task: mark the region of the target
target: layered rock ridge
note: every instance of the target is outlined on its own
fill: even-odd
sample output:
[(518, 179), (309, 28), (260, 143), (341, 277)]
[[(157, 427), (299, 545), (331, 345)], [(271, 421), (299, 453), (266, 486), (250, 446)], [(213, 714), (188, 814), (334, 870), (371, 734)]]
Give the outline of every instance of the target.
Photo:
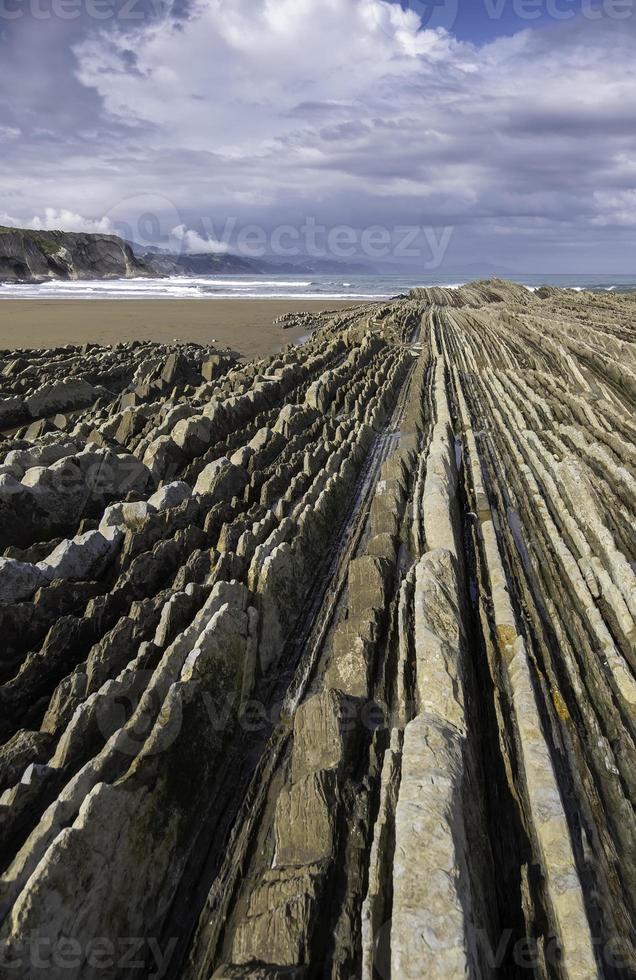
[[(491, 282), (455, 290), (416, 290), (409, 298), (311, 318), (307, 344), (249, 364), (195, 345), (38, 352), (3, 361), (5, 421), (19, 430), (0, 443), (0, 619), (4, 641), (0, 665), (0, 950), (12, 977), (303, 978), (616, 978), (635, 973), (634, 731), (636, 700), (634, 541), (636, 300)], [(85, 386), (79, 402), (62, 403), (67, 385)]]

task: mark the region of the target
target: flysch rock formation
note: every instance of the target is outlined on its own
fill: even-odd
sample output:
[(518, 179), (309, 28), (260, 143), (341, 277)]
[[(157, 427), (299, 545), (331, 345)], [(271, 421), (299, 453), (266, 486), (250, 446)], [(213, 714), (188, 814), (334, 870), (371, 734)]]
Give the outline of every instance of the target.
[(456, 289), (422, 289), (398, 300), (302, 318), (309, 340), (248, 364), (210, 348), (137, 344), (0, 354), (0, 629), (0, 976), (60, 980), (105, 978), (419, 980), (451, 978), (585, 980), (636, 976), (636, 609), (634, 528), (636, 359), (636, 297), (521, 287), (496, 280)]

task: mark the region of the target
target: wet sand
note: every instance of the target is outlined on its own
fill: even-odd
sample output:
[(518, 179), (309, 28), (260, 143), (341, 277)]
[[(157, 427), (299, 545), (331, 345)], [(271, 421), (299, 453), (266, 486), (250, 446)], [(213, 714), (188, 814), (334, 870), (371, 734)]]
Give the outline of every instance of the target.
[(247, 357), (262, 356), (276, 351), (304, 335), (305, 329), (283, 329), (272, 322), (274, 318), (286, 312), (336, 310), (360, 304), (360, 300), (304, 300), (300, 297), (293, 300), (267, 299), (156, 300), (50, 300), (8, 299), (0, 301), (0, 348), (7, 349), (39, 348), (91, 342), (105, 345), (134, 340), (152, 340), (166, 343), (175, 339), (230, 347)]

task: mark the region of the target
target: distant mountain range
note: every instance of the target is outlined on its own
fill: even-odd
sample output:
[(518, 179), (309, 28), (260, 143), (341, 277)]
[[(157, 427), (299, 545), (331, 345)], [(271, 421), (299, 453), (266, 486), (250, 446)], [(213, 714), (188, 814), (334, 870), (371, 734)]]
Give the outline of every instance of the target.
[(351, 275), (422, 276), (422, 281), (428, 281), (431, 277), (438, 278), (440, 282), (467, 281), (495, 278), (514, 278), (517, 273), (506, 266), (485, 262), (478, 262), (438, 268), (434, 270), (409, 267), (396, 263), (384, 265), (381, 269), (366, 261), (352, 261), (304, 256), (293, 257), (284, 261), (273, 258), (250, 258), (230, 253), (174, 253), (156, 246), (143, 246), (134, 242), (128, 242), (137, 259), (164, 275), (200, 276), (215, 275), (329, 275), (344, 276)]
[(360, 275), (377, 273), (377, 269), (363, 262), (350, 262), (301, 256), (284, 261), (271, 258), (251, 258), (230, 253), (173, 253), (155, 246), (143, 246), (130, 241), (130, 247), (137, 258), (165, 275), (177, 275), (194, 276), (240, 274), (265, 275), (347, 275), (356, 274)]

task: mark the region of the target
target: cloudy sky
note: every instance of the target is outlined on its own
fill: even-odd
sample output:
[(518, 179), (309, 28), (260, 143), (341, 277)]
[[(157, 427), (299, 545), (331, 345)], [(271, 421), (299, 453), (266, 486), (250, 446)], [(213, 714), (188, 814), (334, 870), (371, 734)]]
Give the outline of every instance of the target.
[(194, 249), (283, 249), (360, 251), (412, 268), (431, 269), (486, 262), (518, 272), (636, 273), (636, 0), (196, 0), (0, 0), (0, 223), (80, 230), (116, 230), (140, 241)]

